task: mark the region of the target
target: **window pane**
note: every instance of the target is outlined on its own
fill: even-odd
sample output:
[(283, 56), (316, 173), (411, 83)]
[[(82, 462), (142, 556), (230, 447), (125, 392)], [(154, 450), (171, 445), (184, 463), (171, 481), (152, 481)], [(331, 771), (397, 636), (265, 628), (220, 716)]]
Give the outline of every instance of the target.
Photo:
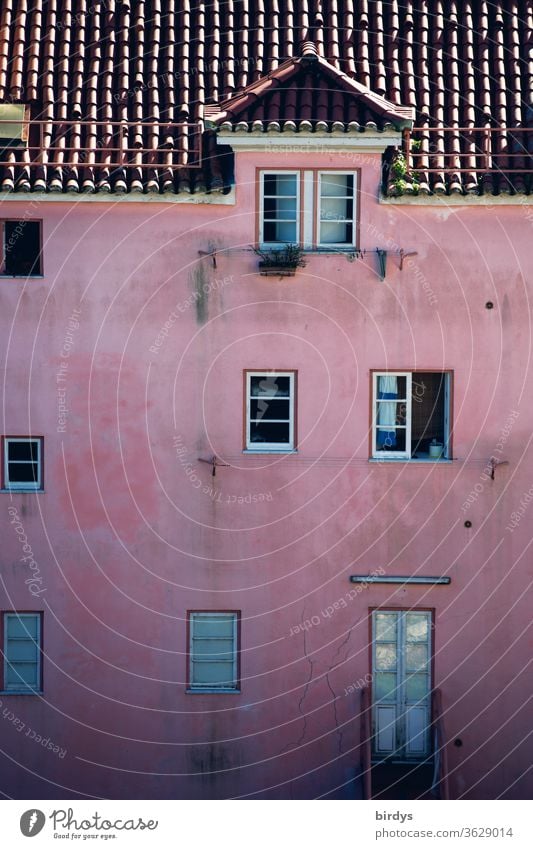
[(376, 672), (375, 675), (374, 685), (375, 689), (375, 698), (380, 699), (388, 699), (394, 701), (397, 696), (397, 692), (396, 673), (382, 672)]
[(212, 663), (208, 662), (204, 663), (193, 662), (192, 667), (192, 683), (196, 685), (203, 684), (201, 685), (216, 687), (235, 687), (236, 683), (233, 676), (233, 663)]
[(32, 440), (27, 442), (9, 441), (8, 444), (8, 457), (10, 461), (14, 460), (25, 461), (38, 461), (38, 444), (36, 440)]
[(351, 218), (351, 202), (343, 198), (329, 198), (322, 201), (320, 213), (321, 213), (321, 220), (325, 222), (330, 221), (335, 222), (344, 221)]
[(286, 244), (296, 244), (298, 240), (296, 222), (282, 222), (274, 223), (265, 221), (264, 226), (264, 238), (265, 242), (282, 242)]
[(286, 376), (281, 376), (274, 374), (265, 374), (267, 375), (253, 376), (250, 379), (251, 396), (267, 396), (271, 397), (278, 396), (288, 397), (290, 394), (290, 377)]
[(290, 428), (289, 423), (273, 423), (263, 420), (257, 423), (250, 422), (250, 442), (255, 444), (266, 443), (272, 443), (288, 445), (290, 440)]
[(207, 657), (212, 660), (231, 661), (233, 652), (233, 636), (229, 639), (209, 638), (198, 639), (197, 637), (193, 641), (193, 652), (195, 658), (201, 657), (203, 658)]
[(12, 615), (7, 615), (7, 633), (8, 639), (12, 637), (19, 637), (27, 639), (31, 637), (36, 638), (38, 631), (38, 616), (27, 616), (19, 617)]
[(38, 464), (30, 463), (14, 463), (10, 462), (8, 467), (9, 481), (11, 483), (38, 483)]
[(428, 679), (426, 674), (417, 674), (406, 677), (406, 696), (408, 700), (417, 700), (426, 698), (428, 695)]
[(353, 240), (352, 223), (347, 224), (342, 222), (322, 222), (320, 226), (320, 240), (321, 244), (352, 244)]
[(375, 613), (375, 629), (376, 639), (379, 640), (396, 641), (396, 635), (397, 615), (395, 614)]
[(406, 669), (417, 671), (421, 669), (424, 669), (427, 664), (427, 645), (423, 643), (406, 643)]
[(235, 618), (235, 614), (219, 615), (208, 615), (194, 614), (191, 618), (194, 637), (232, 637), (233, 633)]
[(38, 669), (36, 663), (16, 663), (12, 664), (8, 663), (6, 666), (6, 680), (5, 684), (6, 688), (12, 687), (15, 688), (19, 687), (22, 688), (26, 686), (37, 688), (38, 683), (37, 676)]
[(408, 641), (422, 641), (427, 642), (428, 638), (429, 619), (427, 614), (408, 613), (406, 616), (406, 637)]
[(251, 401), (250, 414), (251, 420), (266, 420), (279, 419), (288, 421), (290, 416), (290, 399), (271, 400), (271, 399), (262, 398), (260, 399)]
[(395, 399), (406, 400), (407, 396), (407, 378), (404, 376), (391, 375), (387, 374), (378, 376), (377, 384), (378, 392), (378, 399)]
[(289, 196), (296, 196), (297, 192), (297, 175), (280, 173), (281, 174), (274, 174), (264, 175), (264, 195)]
[(406, 430), (399, 428), (395, 429), (379, 428), (378, 426), (376, 437), (376, 450), (379, 452), (385, 452), (389, 451), (404, 452), (406, 451)]
[(381, 670), (396, 669), (396, 644), (376, 644), (375, 650), (376, 656), (376, 669)]
[(296, 198), (271, 198), (265, 199), (264, 208), (264, 215), (266, 220), (272, 220), (281, 219), (284, 221), (296, 221), (297, 215)]
[(10, 662), (27, 661), (34, 663), (36, 662), (37, 646), (33, 641), (25, 640), (19, 640), (17, 641), (10, 641), (8, 644), (8, 658)]
[(333, 174), (326, 172), (321, 175), (321, 192), (322, 198), (339, 196), (344, 197), (348, 195), (353, 195), (353, 175)]

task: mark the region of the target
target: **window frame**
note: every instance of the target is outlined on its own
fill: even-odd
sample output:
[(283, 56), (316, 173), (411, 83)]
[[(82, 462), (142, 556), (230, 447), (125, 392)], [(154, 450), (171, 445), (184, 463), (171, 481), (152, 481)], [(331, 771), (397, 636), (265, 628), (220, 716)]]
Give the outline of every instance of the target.
[[(316, 247), (319, 249), (326, 249), (355, 250), (357, 242), (357, 231), (356, 227), (357, 215), (357, 173), (347, 170), (341, 170), (325, 169), (317, 172), (317, 180), (315, 200), (316, 228)], [(351, 176), (353, 179), (353, 193), (351, 198), (353, 206), (353, 212), (351, 223), (352, 241), (342, 243), (321, 241), (321, 231), (322, 217), (322, 180), (325, 174), (336, 176)], [(341, 199), (348, 200), (349, 196), (347, 195)], [(343, 219), (347, 224), (350, 219)]]
[[(0, 217), (1, 240), (0, 279), (39, 279), (44, 277), (44, 261), (43, 238), (43, 219), (33, 218), (24, 218)], [(38, 273), (19, 274), (11, 274), (6, 271), (6, 250), (7, 246), (6, 231), (6, 224), (10, 222), (34, 223), (38, 224), (39, 232), (39, 269)]]
[[(370, 377), (371, 381), (370, 392), (370, 460), (385, 462), (399, 460), (410, 462), (449, 462), (453, 456), (452, 449), (453, 372), (447, 369), (418, 368), (409, 370), (371, 370)], [(412, 448), (411, 434), (412, 430), (412, 389), (413, 377), (417, 374), (428, 374), (443, 375), (445, 379), (444, 388), (444, 420), (443, 425), (444, 435), (442, 456), (438, 458), (413, 458), (411, 454)], [(377, 451), (377, 415), (378, 405), (377, 390), (378, 380), (380, 376), (402, 377), (406, 378), (406, 451)]]
[[(0, 692), (4, 695), (40, 695), (43, 691), (43, 611), (26, 611), (4, 610), (1, 614), (1, 652), (2, 656), (1, 685)], [(10, 618), (23, 619), (33, 618), (37, 620), (36, 662), (37, 670), (36, 678), (37, 682), (37, 688), (26, 686), (21, 682), (16, 686), (7, 686), (7, 665), (12, 665), (8, 658), (8, 622)]]
[[(44, 448), (44, 440), (42, 436), (15, 436), (5, 435), (1, 438), (3, 443), (2, 450), (2, 488), (4, 491), (17, 492), (34, 492), (43, 491), (44, 487), (44, 466), (43, 462)], [(37, 460), (39, 479), (35, 484), (28, 482), (16, 482), (12, 483), (9, 479), (9, 464), (16, 461), (9, 461), (9, 444), (13, 442), (23, 443), (32, 442), (37, 442), (38, 446), (38, 462)], [(19, 461), (23, 463), (29, 463), (29, 461)]]
[[(187, 611), (187, 627), (186, 692), (193, 694), (231, 694), (240, 693), (241, 689), (241, 610), (233, 610), (193, 609)], [(233, 617), (233, 673), (234, 687), (218, 687), (212, 684), (200, 685), (194, 682), (193, 675), (194, 654), (193, 650), (194, 632), (194, 617), (199, 615), (217, 618), (224, 616)]]
[[(268, 242), (264, 240), (264, 175), (293, 174), (297, 177), (297, 230), (298, 240), (294, 243), (307, 252), (320, 252), (329, 253), (344, 252), (349, 253), (357, 250), (359, 242), (360, 208), (360, 169), (326, 168), (285, 168), (281, 167), (276, 169), (256, 168), (256, 181), (258, 202), (256, 236), (256, 243), (260, 249), (273, 250), (287, 244), (286, 242)], [(326, 174), (351, 176), (353, 180), (353, 196), (352, 243), (334, 243), (320, 242), (321, 190), (321, 180)], [(305, 208), (311, 200), (311, 209)]]
[[(297, 404), (297, 370), (277, 369), (244, 369), (244, 452), (258, 454), (269, 453), (277, 453), (286, 454), (296, 452), (297, 436), (296, 420)], [(289, 414), (289, 443), (256, 443), (250, 441), (251, 383), (251, 378), (261, 376), (290, 377)]]
[[(296, 233), (299, 237), (301, 230), (301, 173), (299, 169), (281, 169), (275, 170), (271, 169), (261, 170), (260, 183), (259, 208), (259, 236), (258, 240), (262, 247), (269, 248), (275, 248), (288, 243), (283, 241), (265, 241), (264, 236), (265, 223), (264, 212), (265, 189), (264, 184), (264, 176), (275, 176), (281, 174), (285, 176), (294, 175), (296, 178), (296, 186), (297, 190), (296, 197)], [(296, 244), (296, 242), (291, 242), (288, 244)]]

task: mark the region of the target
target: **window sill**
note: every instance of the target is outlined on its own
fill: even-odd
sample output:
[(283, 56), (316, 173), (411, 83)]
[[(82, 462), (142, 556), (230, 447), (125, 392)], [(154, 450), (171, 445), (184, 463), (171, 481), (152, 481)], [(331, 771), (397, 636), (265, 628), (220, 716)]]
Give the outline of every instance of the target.
[(368, 459), (370, 463), (379, 464), (389, 463), (418, 464), (452, 464), (454, 459), (446, 458), (393, 458), (395, 457), (387, 458), (381, 458), (373, 457)]
[(44, 279), (45, 275), (16, 275), (0, 274), (0, 279), (15, 280), (25, 280), (40, 279)]
[(0, 690), (0, 696), (40, 696), (44, 694), (44, 690)]
[(285, 448), (277, 449), (270, 449), (262, 448), (260, 449), (243, 449), (243, 454), (283, 454), (287, 455), (292, 454), (297, 454), (299, 450), (295, 449), (290, 449)]
[(187, 688), (185, 692), (192, 695), (215, 694), (220, 694), (224, 695), (229, 694), (240, 695), (241, 691), (240, 689), (230, 688), (226, 689), (218, 688), (207, 688), (203, 689)]
[(5, 488), (0, 488), (0, 493), (18, 494), (17, 493), (24, 494), (33, 493), (31, 494), (39, 493), (43, 493), (46, 491), (43, 489), (39, 489)]

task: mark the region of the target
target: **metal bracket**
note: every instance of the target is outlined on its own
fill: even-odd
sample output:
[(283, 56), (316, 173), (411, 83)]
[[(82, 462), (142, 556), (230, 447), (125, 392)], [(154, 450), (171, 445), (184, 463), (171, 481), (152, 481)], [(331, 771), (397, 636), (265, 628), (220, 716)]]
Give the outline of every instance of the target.
[(218, 461), (217, 455), (213, 455), (212, 459), (198, 458), (198, 461), (212, 465), (212, 476), (215, 477), (216, 475), (216, 467), (228, 467), (229, 464), (226, 464)]

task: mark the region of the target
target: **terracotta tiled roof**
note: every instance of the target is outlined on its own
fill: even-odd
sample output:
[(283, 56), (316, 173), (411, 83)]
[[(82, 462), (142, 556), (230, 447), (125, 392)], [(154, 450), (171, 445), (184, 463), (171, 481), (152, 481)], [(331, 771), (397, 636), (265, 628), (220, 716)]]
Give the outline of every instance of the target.
[[(313, 42), (320, 56), (341, 73), (393, 103), (416, 108), (416, 124), (427, 128), (456, 127), (457, 134), (421, 134), (422, 154), (433, 144), (439, 153), (475, 155), (478, 143), (464, 135), (463, 128), (502, 128), (523, 126), (530, 101), (533, 68), (529, 65), (533, 31), (533, 0), (318, 0), (172, 0), (0, 0), (0, 100), (31, 103), (32, 117), (69, 123), (66, 146), (81, 150), (80, 167), (72, 171), (55, 167), (68, 160), (67, 151), (46, 151), (57, 125), (43, 127), (44, 167), (3, 169), (7, 187), (54, 189), (188, 191), (193, 187), (221, 190), (229, 178), (214, 152), (214, 139), (203, 137), (205, 169), (165, 173), (158, 159), (152, 173), (129, 167), (117, 172), (104, 166), (112, 122), (132, 122), (130, 144), (149, 148), (162, 143), (145, 122), (188, 122), (193, 125), (167, 144), (172, 165), (194, 155), (198, 124), (204, 117), (204, 107), (223, 103), (301, 53), (304, 42)], [(500, 190), (498, 179), (484, 184), (473, 171), (462, 174), (453, 160), (434, 159), (435, 154), (415, 161), (429, 190)], [(528, 149), (503, 133), (491, 137), (486, 165), (496, 169), (506, 166), (505, 154)], [(305, 91), (296, 94), (295, 112), (306, 107)], [(91, 143), (98, 149), (94, 164), (83, 152)], [(513, 177), (511, 189), (528, 190), (528, 183)], [(330, 98), (347, 98), (342, 88)], [(317, 105), (323, 104), (324, 94), (317, 93)]]
[(327, 132), (334, 126), (336, 130), (381, 130), (393, 128), (411, 127), (415, 116), (414, 108), (394, 104), (359, 83), (319, 56), (314, 44), (306, 42), (303, 47), (301, 56), (287, 60), (266, 76), (252, 83), (241, 92), (213, 107), (206, 107), (205, 114), (210, 116), (214, 123), (232, 128), (235, 124), (242, 129), (255, 130), (268, 129), (272, 123), (282, 129), (313, 131), (317, 129)]

